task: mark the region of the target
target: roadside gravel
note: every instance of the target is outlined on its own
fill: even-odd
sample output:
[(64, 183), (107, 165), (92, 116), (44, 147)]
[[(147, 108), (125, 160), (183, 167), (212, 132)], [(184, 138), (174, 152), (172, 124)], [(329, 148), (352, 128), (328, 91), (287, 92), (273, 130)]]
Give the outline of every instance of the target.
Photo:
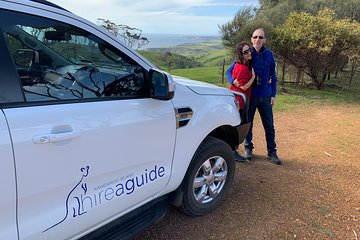
[(236, 163), (236, 172), (233, 184), (226, 199), (218, 209), (204, 216), (195, 218), (187, 216), (175, 208), (170, 207), (164, 219), (136, 237), (135, 240), (146, 239), (164, 240), (169, 239), (227, 239), (231, 240), (284, 239), (347, 239), (360, 240), (360, 106), (343, 106), (309, 107), (290, 112), (275, 112), (276, 136), (279, 156), (284, 160), (284, 164), (280, 166), (272, 164), (266, 157), (264, 134), (258, 115), (256, 115), (254, 128), (255, 160), (244, 163)]

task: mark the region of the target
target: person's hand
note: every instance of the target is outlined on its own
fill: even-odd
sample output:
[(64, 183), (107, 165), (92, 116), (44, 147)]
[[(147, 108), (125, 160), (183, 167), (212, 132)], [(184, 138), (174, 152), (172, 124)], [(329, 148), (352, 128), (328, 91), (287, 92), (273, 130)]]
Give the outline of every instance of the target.
[(233, 84), (234, 85), (239, 88), (240, 86), (240, 85), (237, 79), (234, 79)]
[(271, 97), (271, 105), (274, 106), (275, 104), (275, 97)]

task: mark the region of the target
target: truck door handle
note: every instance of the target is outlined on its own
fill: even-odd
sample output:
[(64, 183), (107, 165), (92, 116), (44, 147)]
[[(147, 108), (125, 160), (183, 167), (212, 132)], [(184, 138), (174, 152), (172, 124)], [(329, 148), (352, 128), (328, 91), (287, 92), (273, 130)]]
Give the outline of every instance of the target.
[(82, 130), (74, 130), (70, 132), (59, 133), (53, 134), (46, 134), (38, 135), (34, 136), (32, 140), (34, 144), (37, 144), (52, 143), (67, 140), (68, 140), (80, 137), (82, 132), (80, 131)]

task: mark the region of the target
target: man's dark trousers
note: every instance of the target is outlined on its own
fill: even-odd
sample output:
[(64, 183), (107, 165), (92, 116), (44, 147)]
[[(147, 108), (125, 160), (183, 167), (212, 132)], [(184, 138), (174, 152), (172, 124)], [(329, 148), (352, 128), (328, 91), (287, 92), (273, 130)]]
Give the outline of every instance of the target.
[(249, 121), (251, 121), (251, 125), (248, 133), (245, 139), (245, 143), (244, 144), (245, 148), (249, 149), (253, 149), (252, 136), (253, 138), (252, 130), (253, 126), (253, 122), (256, 110), (258, 109), (262, 122), (265, 132), (267, 147), (268, 154), (276, 153), (275, 132), (273, 115), (273, 111), (271, 103), (271, 97), (260, 97), (251, 95), (250, 99), (249, 108)]

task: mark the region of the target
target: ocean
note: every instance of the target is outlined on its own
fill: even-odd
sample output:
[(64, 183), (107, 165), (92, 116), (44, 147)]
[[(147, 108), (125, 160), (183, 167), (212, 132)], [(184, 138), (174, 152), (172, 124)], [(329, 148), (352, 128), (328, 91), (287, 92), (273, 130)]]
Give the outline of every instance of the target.
[(191, 35), (173, 34), (169, 34), (147, 33), (143, 33), (142, 36), (147, 38), (149, 41), (149, 43), (141, 48), (142, 49), (154, 48), (171, 47), (183, 44), (192, 44), (204, 42), (211, 40), (217, 40), (221, 38), (218, 36), (197, 36)]

